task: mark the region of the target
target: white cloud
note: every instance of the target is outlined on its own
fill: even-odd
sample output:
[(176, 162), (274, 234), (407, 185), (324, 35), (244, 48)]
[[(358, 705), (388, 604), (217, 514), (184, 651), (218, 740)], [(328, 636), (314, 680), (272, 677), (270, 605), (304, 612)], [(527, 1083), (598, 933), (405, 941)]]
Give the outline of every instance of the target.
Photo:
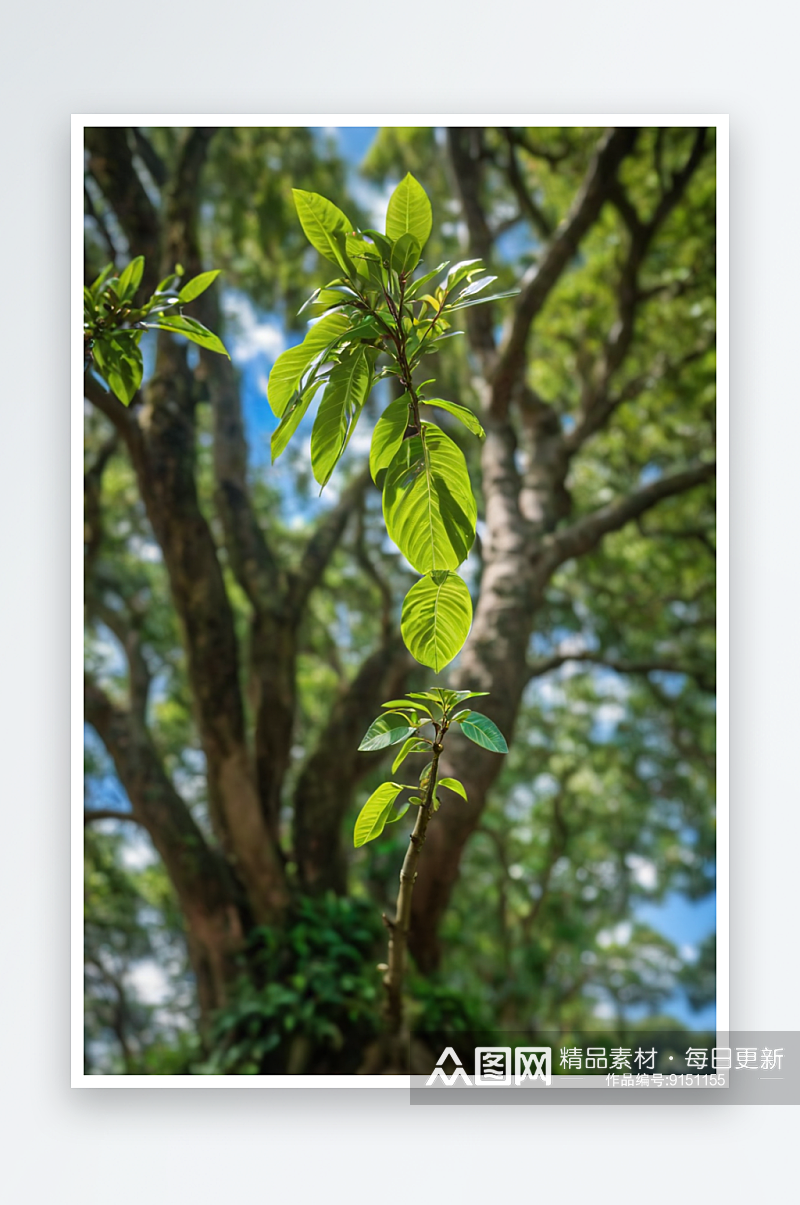
[(386, 214), (389, 200), (396, 186), (396, 182), (386, 184), (378, 186), (355, 176), (351, 182), (351, 190), (357, 203), (367, 213), (367, 227), (382, 232), (385, 228)]
[(623, 921), (612, 928), (601, 930), (597, 935), (597, 944), (603, 948), (613, 945), (623, 946), (629, 942), (632, 934), (632, 924), (627, 921)]
[(658, 878), (656, 865), (650, 860), (636, 854), (628, 854), (625, 860), (634, 881), (645, 890), (651, 891), (656, 888)]
[(139, 1000), (146, 1004), (157, 1005), (162, 1003), (169, 998), (171, 989), (168, 977), (160, 966), (154, 961), (149, 960), (137, 964), (130, 968), (127, 978)]
[(134, 871), (142, 870), (157, 861), (157, 856), (154, 850), (149, 837), (135, 830), (121, 848), (120, 858), (125, 868)]
[(286, 339), (282, 327), (277, 321), (262, 319), (248, 298), (241, 294), (228, 290), (223, 296), (223, 308), (226, 320), (230, 324), (226, 334), (233, 358), (240, 363), (249, 361), (263, 355), (273, 362), (286, 347)]

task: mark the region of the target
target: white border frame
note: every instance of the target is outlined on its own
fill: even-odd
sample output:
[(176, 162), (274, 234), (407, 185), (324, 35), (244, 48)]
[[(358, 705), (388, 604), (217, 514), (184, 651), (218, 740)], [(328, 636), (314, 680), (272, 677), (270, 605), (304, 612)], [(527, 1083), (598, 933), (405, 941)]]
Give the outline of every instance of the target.
[(717, 290), (718, 312), (717, 425), (718, 503), (717, 526), (717, 787), (717, 1032), (725, 1034), (730, 1028), (729, 973), (729, 345), (729, 120), (727, 114), (344, 114), (139, 114), (73, 114), (71, 125), (71, 326), (72, 344), (71, 381), (71, 770), (71, 1087), (104, 1088), (381, 1088), (410, 1090), (410, 1076), (149, 1076), (131, 1075), (87, 1076), (83, 1070), (83, 653), (83, 407), (82, 310), (84, 129), (88, 126), (168, 125), (265, 126), (418, 126), (535, 125), (558, 126), (712, 126), (717, 130)]

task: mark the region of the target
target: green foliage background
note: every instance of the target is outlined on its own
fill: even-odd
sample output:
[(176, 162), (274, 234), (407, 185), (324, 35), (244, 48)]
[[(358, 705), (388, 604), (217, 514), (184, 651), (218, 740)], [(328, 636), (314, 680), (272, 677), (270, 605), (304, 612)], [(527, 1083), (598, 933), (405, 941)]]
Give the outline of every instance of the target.
[[(417, 1034), (497, 1026), (535, 1031), (647, 1015), (655, 1024), (679, 989), (698, 1010), (714, 1000), (714, 939), (689, 952), (640, 918), (642, 903), (708, 897), (714, 886), (714, 513), (711, 492), (681, 494), (606, 537), (601, 545), (556, 570), (539, 609), (529, 651), (533, 671), (503, 769), (465, 852), (442, 930), (443, 960), (437, 972), (411, 977), (411, 1015)], [(310, 897), (298, 889), (283, 927), (252, 926), (235, 991), (226, 1009), (201, 1023), (181, 913), (167, 875), (141, 829), (112, 818), (86, 826), (86, 1055), (88, 1071), (157, 1074), (358, 1072), (377, 1032), (383, 936), (379, 913), (391, 909), (409, 822), (389, 826), (377, 841), (348, 855), (346, 894)], [(201, 243), (206, 268), (221, 268), (221, 335), (237, 364), (237, 313), (300, 337), (299, 307), (328, 274), (306, 244), (292, 201), (292, 187), (323, 193), (368, 227), (369, 209), (408, 170), (424, 183), (434, 205), (429, 265), (465, 257), (465, 230), (440, 130), (380, 129), (357, 176), (336, 140), (317, 130), (223, 129), (212, 140), (202, 178)], [(641, 307), (622, 383), (644, 382), (585, 445), (569, 471), (573, 513), (579, 516), (707, 449), (714, 425), (715, 177), (712, 146), (692, 180), (688, 204), (677, 206), (650, 250), (639, 288), (653, 295)], [(137, 621), (152, 678), (147, 719), (161, 763), (209, 841), (212, 837), (205, 771), (180, 631), (161, 557), (137, 489), (135, 474), (103, 413), (86, 408), (86, 479), (103, 459), (98, 494), (103, 520), (89, 593), (100, 601), (87, 618), (86, 667), (116, 703), (125, 704), (128, 671), (111, 626), (115, 598), (123, 598)], [(296, 875), (290, 807), (295, 787), (347, 682), (398, 617), (412, 574), (383, 538), (378, 493), (370, 492), (309, 599), (298, 637), (296, 714), (280, 819), (289, 879)], [(582, 401), (619, 312), (616, 286), (627, 242), (615, 207), (606, 205), (543, 308), (529, 348), (527, 383), (551, 404), (564, 431), (580, 423)], [(492, 226), (498, 287), (515, 288), (563, 218), (587, 169), (599, 131), (561, 128), (521, 131), (516, 153), (530, 205), (516, 222), (520, 201), (509, 174), (509, 142), (502, 130), (484, 130), (482, 202)], [(237, 365), (248, 423), (253, 499), (277, 559), (294, 564), (322, 507), (301, 438), (272, 469), (265, 449), (272, 421), (257, 379), (266, 365), (240, 357)], [(693, 132), (644, 130), (620, 177), (642, 215), (652, 212), (660, 181), (685, 163)], [(217, 540), (240, 641), (249, 641), (248, 604), (227, 560), (214, 495), (211, 416), (201, 397), (198, 407), (197, 476), (201, 506)], [(86, 242), (87, 273), (133, 254), (90, 173)], [(482, 409), (477, 367), (467, 339), (450, 339), (436, 358), (437, 395)], [(126, 810), (125, 796), (106, 750), (89, 727), (86, 760), (86, 809)], [(444, 412), (441, 424), (463, 451), (484, 516), (478, 443)], [(141, 132), (162, 166), (173, 163), (185, 131), (155, 128)], [(346, 833), (368, 794), (386, 777), (387, 765), (376, 765), (354, 786)], [(366, 449), (354, 440), (340, 467), (346, 482), (364, 468)], [(474, 599), (482, 586), (479, 548), (464, 569)], [(159, 189), (138, 147), (136, 167), (153, 192)], [(410, 689), (426, 689), (430, 675), (424, 670), (410, 676)], [(368, 403), (367, 430), (390, 398)], [(153, 363), (147, 336), (142, 341), (146, 380)], [(507, 301), (492, 314), (498, 327), (509, 312)]]

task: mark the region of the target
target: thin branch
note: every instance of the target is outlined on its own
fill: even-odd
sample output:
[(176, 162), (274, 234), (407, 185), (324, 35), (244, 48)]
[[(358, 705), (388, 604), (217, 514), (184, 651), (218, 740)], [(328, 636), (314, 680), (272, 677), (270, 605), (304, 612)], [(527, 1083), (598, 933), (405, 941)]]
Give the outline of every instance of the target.
[(151, 675), (141, 647), (141, 634), (125, 614), (110, 607), (98, 599), (90, 597), (87, 600), (87, 609), (112, 632), (122, 646), (128, 662), (129, 695), (131, 711), (143, 722), (146, 711)]
[(530, 680), (540, 677), (566, 664), (573, 662), (590, 664), (610, 669), (621, 675), (647, 676), (655, 672), (678, 674), (692, 678), (703, 691), (714, 693), (715, 685), (703, 670), (674, 662), (667, 658), (650, 658), (642, 660), (629, 660), (591, 651), (563, 651), (534, 661), (529, 664)]
[(125, 812), (113, 809), (105, 808), (97, 809), (84, 809), (84, 826), (96, 821), (109, 819), (119, 821), (130, 822), (144, 827), (144, 821), (139, 817), (130, 812)]
[(93, 463), (84, 475), (84, 571), (85, 577), (96, 557), (102, 540), (103, 528), (100, 501), (103, 474), (109, 460), (118, 447), (118, 436), (115, 430), (108, 439), (103, 442)]
[[(612, 375), (618, 365), (607, 360), (602, 380), (596, 388), (589, 386), (585, 391), (581, 416), (575, 427), (564, 435), (564, 445), (569, 455), (574, 455), (592, 436), (605, 427), (612, 416), (622, 405), (639, 397), (646, 389), (650, 389), (659, 383), (677, 379), (684, 368), (705, 356), (712, 349), (713, 343), (694, 348), (674, 361), (668, 361), (662, 357), (644, 372), (632, 378), (616, 392), (612, 393), (609, 388)], [(631, 337), (633, 319), (631, 315), (630, 324)]]
[(583, 237), (592, 225), (611, 194), (619, 165), (634, 147), (637, 130), (626, 127), (609, 130), (601, 139), (583, 182), (567, 215), (561, 223), (537, 264), (532, 266), (524, 276), (513, 319), (492, 374), (492, 391), (491, 408), (498, 416), (506, 413), (525, 362), (528, 336), (533, 322), (553, 288), (572, 259)]
[(102, 384), (88, 371), (84, 376), (84, 397), (109, 420), (131, 450), (140, 442), (138, 425), (131, 410), (125, 408), (119, 400), (106, 390)]
[(503, 131), (506, 136), (533, 158), (543, 159), (552, 166), (556, 165), (568, 156), (569, 148), (554, 150), (545, 147), (533, 140), (527, 132), (513, 128), (505, 128)]
[(154, 182), (159, 188), (163, 187), (168, 178), (168, 173), (164, 162), (140, 127), (133, 127), (132, 132), (136, 149)]
[(289, 589), (289, 602), (292, 609), (298, 613), (321, 578), (337, 546), (348, 521), (370, 483), (369, 470), (365, 469), (346, 487), (337, 503), (318, 524), (303, 551), (299, 566), (292, 574)]
[(686, 492), (712, 479), (716, 472), (716, 462), (703, 462), (681, 472), (666, 476), (584, 516), (571, 525), (545, 538), (540, 555), (540, 565), (548, 574), (565, 561), (583, 555), (595, 547), (606, 534), (620, 529), (664, 499)]
[(365, 537), (364, 512), (364, 497), (362, 494), (361, 503), (357, 512), (356, 533), (354, 548), (357, 562), (375, 584), (381, 596), (381, 626), (382, 638), (384, 642), (388, 640), (392, 625), (393, 595), (390, 585), (382, 575), (369, 554), (366, 546)]
[(135, 166), (128, 131), (122, 127), (92, 127), (85, 130), (85, 146), (89, 153), (88, 169), (101, 191), (106, 202), (114, 214), (128, 242), (132, 254), (143, 254), (145, 258), (145, 274), (142, 286), (145, 293), (151, 292), (158, 279), (158, 246), (159, 242), (158, 215), (143, 185)]
[(553, 234), (553, 225), (534, 199), (525, 183), (515, 150), (516, 141), (513, 130), (506, 129), (503, 131), (508, 143), (508, 150), (507, 173), (509, 182), (517, 198), (522, 212), (526, 214), (531, 223), (543, 239), (548, 240)]
[(117, 251), (104, 218), (97, 209), (88, 189), (84, 184), (84, 197), (86, 213), (92, 218), (96, 225), (112, 262), (116, 262)]

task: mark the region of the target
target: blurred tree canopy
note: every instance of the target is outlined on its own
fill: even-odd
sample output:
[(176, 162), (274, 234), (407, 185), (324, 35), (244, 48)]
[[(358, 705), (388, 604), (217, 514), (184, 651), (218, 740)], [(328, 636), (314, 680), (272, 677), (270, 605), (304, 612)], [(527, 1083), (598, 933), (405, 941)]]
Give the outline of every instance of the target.
[[(190, 275), (214, 267), (223, 275), (195, 304), (198, 316), (234, 347), (234, 364), (160, 334), (144, 336), (145, 384), (127, 411), (90, 372), (85, 376), (86, 820), (86, 1024), (88, 1069), (152, 1074), (367, 1071), (379, 1022), (381, 910), (389, 907), (407, 837), (403, 821), (364, 851), (349, 848), (353, 816), (381, 775), (381, 754), (357, 754), (359, 740), (382, 701), (435, 681), (410, 660), (398, 636), (399, 605), (411, 577), (384, 537), (362, 441), (347, 449), (344, 485), (317, 500), (301, 446), (270, 469), (264, 450), (272, 418), (235, 353), (238, 314), (298, 339), (298, 309), (325, 273), (301, 232), (290, 189), (319, 191), (365, 222), (386, 187), (410, 169), (432, 197), (435, 225), (425, 264), (481, 256), (516, 297), (466, 314), (463, 337), (449, 340), (434, 367), (441, 395), (476, 408), (488, 434), (480, 450), (447, 425), (466, 455), (479, 503), (478, 539), (465, 567), (476, 615), (467, 645), (443, 683), (491, 692), (485, 710), (512, 740), (508, 762), (455, 739), (443, 771), (465, 782), (470, 801), (440, 810), (430, 828), (413, 900), (411, 1012), (418, 1033), (496, 1025), (531, 1030), (580, 1024), (596, 1015), (657, 1014), (680, 984), (695, 1008), (714, 1000), (714, 942), (693, 961), (638, 917), (638, 904), (677, 892), (698, 900), (714, 888), (714, 685), (715, 163), (713, 131), (686, 129), (381, 128), (356, 178), (332, 136), (307, 128), (135, 129), (86, 129), (85, 277), (90, 282), (107, 262), (145, 255), (144, 294), (179, 261)], [(140, 988), (158, 969), (158, 1003)]]

